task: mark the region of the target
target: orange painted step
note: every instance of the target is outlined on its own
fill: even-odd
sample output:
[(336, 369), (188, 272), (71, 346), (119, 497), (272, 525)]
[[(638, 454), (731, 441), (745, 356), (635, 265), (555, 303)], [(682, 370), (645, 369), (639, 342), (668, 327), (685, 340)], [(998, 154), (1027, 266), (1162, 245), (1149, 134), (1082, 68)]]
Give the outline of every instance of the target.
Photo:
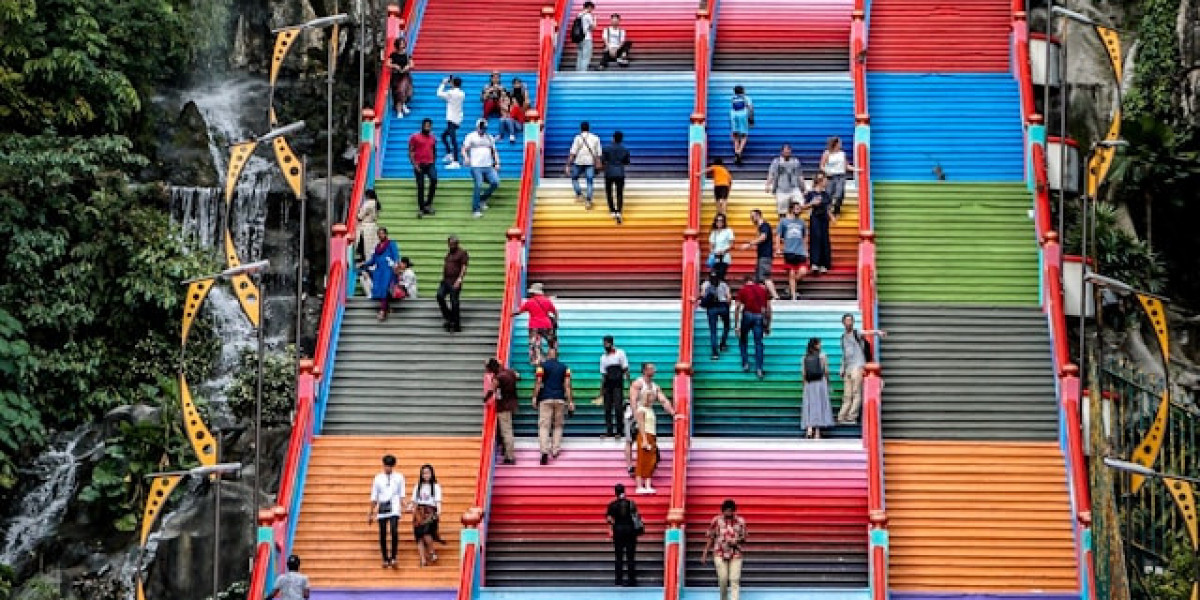
[[(825, 275), (811, 275), (800, 283), (800, 293), (803, 298), (829, 300), (850, 300), (858, 298), (855, 272), (858, 256), (859, 215), (856, 194), (848, 192), (843, 204), (841, 214), (831, 227), (832, 269)], [(776, 207), (774, 196), (763, 191), (764, 181), (735, 180), (730, 193), (727, 218), (735, 233), (735, 249), (728, 277), (735, 289), (741, 282), (743, 276), (753, 271), (756, 259), (755, 250), (739, 250), (737, 246), (756, 237), (757, 233), (750, 219), (751, 210), (760, 208), (773, 231), (777, 231), (779, 219), (775, 213)], [(709, 250), (708, 238), (717, 209), (710, 186), (705, 191), (701, 214), (700, 240), (703, 257), (708, 257)], [(787, 269), (782, 257), (775, 257), (772, 276), (781, 295), (786, 296), (787, 284)]]
[[(459, 580), (459, 542), (460, 518), (473, 499), (481, 440), (470, 437), (411, 437), (319, 436), (313, 443), (303, 501), (293, 552), (301, 556), (313, 588), (455, 588)], [(411, 527), (411, 514), (405, 513), (400, 522), (400, 546), (397, 569), (381, 569), (377, 525), (366, 521), (372, 478), (379, 472), (382, 455), (391, 453), (398, 459), (397, 469), (406, 479), (406, 498), (410, 496), (421, 465), (428, 463), (434, 466), (444, 497), (440, 533), (447, 544), (440, 549), (438, 564), (420, 568)]]
[(960, 442), (886, 441), (885, 449), (886, 504), (889, 518), (890, 542), (889, 581), (892, 589), (899, 591), (999, 593), (1072, 592), (1078, 589), (1074, 541), (1064, 461), (1057, 443)]

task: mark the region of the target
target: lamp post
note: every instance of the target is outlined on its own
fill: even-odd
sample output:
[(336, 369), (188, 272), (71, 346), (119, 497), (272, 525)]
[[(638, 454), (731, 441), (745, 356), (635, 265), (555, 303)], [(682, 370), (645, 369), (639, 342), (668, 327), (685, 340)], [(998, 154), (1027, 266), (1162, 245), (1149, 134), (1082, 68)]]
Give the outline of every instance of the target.
[[(1085, 349), (1086, 337), (1086, 298), (1087, 268), (1089, 257), (1089, 238), (1094, 235), (1089, 229), (1089, 211), (1094, 210), (1096, 199), (1091, 196), (1093, 189), (1098, 189), (1099, 182), (1085, 184), (1084, 193), (1081, 197), (1080, 233), (1081, 237), (1081, 258), (1079, 298), (1079, 363), (1081, 375), (1086, 373), (1086, 353)], [(1092, 172), (1093, 157), (1099, 149), (1126, 147), (1130, 144), (1124, 140), (1101, 140), (1092, 145), (1086, 162), (1089, 166), (1088, 181), (1099, 175)], [(1094, 216), (1090, 219), (1093, 230), (1096, 220)], [(1060, 176), (1063, 170), (1060, 165)], [(1091, 251), (1095, 251), (1095, 243)]]
[(227, 473), (238, 473), (242, 468), (242, 463), (218, 463), (213, 465), (195, 467), (187, 470), (150, 473), (144, 476), (148, 479), (163, 477), (202, 477), (210, 475), (216, 475), (213, 481), (214, 497), (214, 519), (213, 548), (212, 599), (216, 600), (219, 593), (219, 583), (220, 530), (221, 486), (222, 476)]
[[(255, 397), (254, 454), (254, 469), (252, 490), (254, 506), (257, 508), (261, 494), (260, 489), (262, 481), (260, 472), (261, 466), (261, 437), (263, 377), (265, 346), (265, 313), (266, 295), (261, 274), (270, 266), (270, 262), (265, 259), (229, 268), (217, 273), (198, 277), (183, 281), (185, 285), (198, 281), (209, 280), (229, 280), (240, 275), (252, 274), (257, 276), (256, 284), (259, 289), (259, 321), (256, 329), (257, 343), (256, 390)], [(219, 438), (218, 440), (218, 461), (219, 459)]]
[(1113, 457), (1103, 457), (1103, 463), (1108, 467), (1120, 471), (1148, 478), (1164, 480), (1178, 480), (1194, 484), (1200, 484), (1200, 478), (1182, 475), (1163, 473), (1142, 465)]

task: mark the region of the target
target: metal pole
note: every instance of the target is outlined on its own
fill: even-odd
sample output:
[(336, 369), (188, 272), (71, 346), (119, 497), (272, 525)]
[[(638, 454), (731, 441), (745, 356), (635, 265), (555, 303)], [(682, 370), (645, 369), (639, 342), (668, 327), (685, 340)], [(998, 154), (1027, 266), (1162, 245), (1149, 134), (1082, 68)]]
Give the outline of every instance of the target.
[[(220, 541), (221, 484), (222, 473), (217, 472), (215, 478), (213, 486), (214, 494), (214, 510), (213, 559), (213, 584), (212, 600), (218, 599), (220, 581), (219, 577)], [(213, 430), (216, 440), (216, 463), (221, 463), (221, 449), (223, 438), (221, 429), (218, 427)]]
[[(1048, 126), (1051, 117), (1050, 113), (1051, 87), (1051, 48), (1053, 12), (1054, 0), (1048, 0), (1046, 9), (1045, 34), (1045, 53), (1043, 91), (1043, 113)], [(1029, 9), (1027, 2), (1026, 12), (1028, 15)], [(1061, 79), (1059, 79), (1059, 86), (1061, 86)]]
[(255, 455), (254, 468), (253, 505), (256, 511), (260, 504), (262, 479), (261, 468), (261, 444), (262, 410), (265, 346), (266, 304), (267, 296), (263, 282), (263, 276), (261, 270), (257, 277), (260, 298), (259, 302), (260, 310), (257, 332), (257, 356), (256, 379), (254, 445)]
[(356, 11), (359, 24), (359, 73), (358, 96), (358, 114), (362, 114), (364, 106), (365, 72), (366, 48), (367, 41), (366, 38), (365, 15), (363, 0), (356, 0)]
[[(1079, 373), (1083, 374), (1086, 363), (1086, 341), (1085, 337), (1086, 327), (1086, 301), (1087, 297), (1086, 290), (1086, 281), (1088, 253), (1088, 207), (1090, 196), (1086, 193), (1080, 197), (1082, 201), (1081, 212), (1081, 228), (1080, 232), (1081, 238), (1081, 269), (1079, 294), (1080, 298), (1079, 303)], [(1089, 164), (1091, 154), (1089, 152)]]
[(1065, 235), (1065, 176), (1067, 168), (1067, 115), (1069, 103), (1070, 84), (1067, 80), (1067, 61), (1068, 53), (1067, 24), (1065, 18), (1060, 18), (1061, 37), (1059, 71), (1059, 93), (1060, 123), (1059, 136), (1060, 140), (1059, 187), (1059, 235)]
[[(332, 227), (335, 223), (332, 177), (333, 173), (333, 92), (334, 75), (331, 62), (327, 71), (327, 128), (326, 183), (326, 199), (327, 221), (326, 225), (327, 249), (327, 266), (333, 264), (332, 247)], [(336, 43), (335, 39), (330, 41), (331, 45)], [(330, 50), (332, 57), (333, 49)]]
[(299, 234), (298, 236), (299, 242), (297, 270), (296, 301), (295, 341), (297, 360), (296, 364), (298, 377), (299, 373), (299, 363), (303, 316), (303, 296), (304, 292), (306, 219), (307, 215), (307, 189), (306, 185), (307, 165), (307, 154), (302, 158), (301, 173), (302, 185), (299, 199), (300, 205)]

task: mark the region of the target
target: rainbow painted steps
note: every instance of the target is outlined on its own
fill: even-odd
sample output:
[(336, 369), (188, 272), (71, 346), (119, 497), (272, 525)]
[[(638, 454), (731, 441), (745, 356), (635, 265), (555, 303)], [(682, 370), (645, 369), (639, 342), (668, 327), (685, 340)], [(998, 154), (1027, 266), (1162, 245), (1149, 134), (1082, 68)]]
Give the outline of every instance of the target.
[[(432, 589), (454, 589), (459, 581), (458, 551), (460, 527), (458, 517), (470, 506), (476, 478), (480, 444), (479, 437), (452, 437), (336, 436), (324, 435), (313, 439), (303, 500), (293, 551), (303, 558), (303, 570), (314, 589), (386, 590), (407, 588)], [(365, 522), (373, 477), (380, 471), (381, 456), (392, 453), (398, 460), (396, 472), (405, 475), (408, 495), (423, 464), (432, 464), (443, 488), (444, 504), (440, 532), (446, 543), (436, 564), (423, 568), (419, 566), (411, 531), (409, 513), (402, 517), (398, 569), (381, 569), (377, 524)]]
[(890, 537), (889, 582), (896, 592), (959, 594), (1077, 594), (1078, 584), (1070, 506), (1063, 458), (1057, 443), (886, 441), (884, 458)]
[[(759, 381), (753, 372), (743, 372), (737, 342), (731, 331), (729, 350), (716, 361), (710, 359), (707, 316), (703, 309), (696, 312), (693, 405), (693, 434), (698, 437), (743, 438), (802, 438), (805, 432), (801, 426), (802, 388), (801, 362), (809, 339), (815, 337), (822, 339), (822, 349), (829, 358), (831, 402), (835, 418), (841, 403), (843, 385), (840, 379), (842, 316), (849, 312), (859, 321), (857, 306), (853, 303), (793, 303), (789, 301), (776, 301), (771, 335), (764, 338), (766, 379)], [(859, 426), (840, 426), (824, 432), (827, 437), (859, 437), (861, 433)], [(752, 363), (754, 354), (753, 342), (751, 338), (747, 348)]]
[(619, 225), (610, 217), (604, 197), (602, 180), (596, 181), (595, 209), (588, 211), (575, 197), (568, 180), (545, 180), (539, 188), (535, 209), (527, 279), (545, 284), (548, 293), (561, 297), (619, 299), (678, 298), (680, 290), (682, 234), (687, 222), (687, 190), (685, 181), (661, 182), (630, 180), (626, 187), (623, 224)]
[[(599, 363), (603, 350), (602, 340), (605, 335), (613, 335), (617, 347), (625, 351), (630, 363), (631, 377), (638, 377), (641, 363), (654, 362), (657, 368), (655, 380), (669, 397), (672, 392), (673, 367), (678, 356), (679, 324), (679, 303), (662, 303), (657, 306), (647, 303), (582, 303), (571, 301), (556, 301), (560, 313), (559, 344), (560, 360), (571, 368), (577, 411), (565, 426), (565, 435), (573, 437), (583, 436), (594, 437), (604, 433), (603, 405), (595, 401), (601, 397), (601, 375)], [(521, 406), (514, 418), (515, 434), (520, 437), (537, 437), (537, 414), (530, 404), (535, 376), (528, 359), (527, 317), (523, 315), (514, 321), (514, 331), (510, 362), (522, 377), (519, 383)], [(659, 436), (671, 436), (668, 416), (660, 410)]]
[(1038, 258), (1030, 212), (1030, 194), (1024, 184), (904, 183), (874, 183), (878, 262), (878, 289), (881, 302), (925, 302), (1036, 306), (1039, 298)]
[[(409, 107), (412, 111), (402, 119), (397, 119), (393, 111), (389, 110), (384, 125), (382, 177), (413, 180), (413, 169), (408, 157), (408, 140), (411, 135), (419, 131), (424, 117), (433, 121), (433, 134), (437, 141), (436, 152), (438, 175), (443, 180), (471, 180), (470, 168), (448, 169), (442, 158), (450, 150), (442, 143), (441, 134), (445, 127), (445, 101), (436, 96), (437, 88), (444, 77), (453, 73), (447, 72), (424, 71), (419, 68), (413, 73), (414, 95)], [(460, 146), (467, 135), (475, 130), (475, 123), (482, 115), (481, 91), (489, 78), (490, 72), (467, 72), (457, 71), (453, 74), (462, 78), (465, 95), (463, 121), (457, 135), (457, 141)], [(500, 154), (501, 178), (508, 180), (515, 186), (519, 183), (524, 149), (522, 134), (519, 130), (513, 143), (506, 139), (496, 141), (496, 146)], [(536, 72), (504, 73), (502, 80), (506, 88), (511, 88), (511, 79), (519, 76), (533, 95), (536, 89)], [(490, 120), (488, 133), (494, 135), (501, 133), (499, 119), (493, 116)], [(530, 17), (530, 26), (537, 31), (536, 12)], [(461, 152), (454, 158), (462, 163)], [(432, 36), (422, 36), (423, 41)]]
[(747, 520), (748, 535), (742, 578), (742, 588), (841, 588), (856, 590), (867, 587), (867, 492), (865, 452), (858, 441), (696, 440), (689, 458), (687, 496), (688, 586), (713, 586), (717, 583), (711, 566), (701, 566), (699, 560), (709, 522), (720, 513), (720, 504), (727, 498), (736, 500), (739, 514)]
[(624, 482), (644, 519), (646, 531), (637, 548), (638, 584), (643, 587), (662, 586), (663, 540), (671, 477), (671, 448), (669, 442), (660, 443), (661, 459), (655, 478), (656, 495), (632, 495), (633, 481), (626, 471), (621, 443), (570, 439), (557, 459), (545, 466), (539, 465), (536, 443), (520, 441), (516, 466), (497, 465), (494, 475), (493, 492), (489, 516), (486, 558), (486, 585), (500, 587), (582, 587), (612, 586), (613, 580), (612, 545), (605, 520), (607, 504), (614, 498), (613, 485)]
[[(856, 192), (851, 185), (844, 203), (841, 217), (831, 227), (832, 268), (828, 273), (819, 275), (811, 274), (800, 282), (799, 291), (803, 300), (857, 300), (857, 282), (855, 271), (857, 264), (859, 236), (859, 221)], [(735, 247), (728, 277), (735, 288), (741, 284), (743, 277), (753, 271), (756, 258), (755, 250), (739, 250), (737, 245), (753, 239), (758, 235), (750, 219), (750, 210), (760, 209), (775, 233), (778, 227), (774, 197), (764, 192), (764, 182), (760, 180), (734, 180), (728, 205), (727, 223), (735, 230)], [(702, 209), (700, 241), (703, 258), (709, 254), (708, 238), (716, 210), (710, 187), (705, 193)], [(775, 257), (773, 264), (772, 278), (781, 297), (787, 298), (787, 270), (782, 257)]]
[[(603, 44), (602, 29), (609, 24), (609, 14), (620, 14), (629, 41), (633, 43), (631, 63), (625, 68), (610, 63), (609, 72), (648, 71), (694, 71), (693, 53), (696, 3), (692, 0), (661, 0), (650, 4), (637, 0), (610, 0), (596, 11), (597, 27), (593, 34), (594, 49), (592, 55), (591, 70), (598, 70)], [(563, 43), (559, 71), (575, 72), (578, 47), (568, 39)], [(582, 9), (583, 0), (574, 0), (568, 4), (572, 17)]]
[(402, 255), (412, 258), (422, 294), (431, 298), (435, 296), (441, 277), (443, 260), (447, 251), (446, 238), (450, 235), (458, 235), (461, 246), (470, 253), (470, 262), (462, 293), (463, 298), (502, 298), (504, 285), (505, 233), (514, 221), (519, 180), (505, 179), (490, 202), (490, 208), (481, 219), (472, 219), (471, 210), (472, 182), (459, 180), (440, 181), (434, 206), (438, 215), (416, 219), (415, 188), (411, 180), (388, 179), (376, 181), (376, 189), (383, 206), (379, 221), (381, 225), (387, 227), (392, 238), (397, 241)]

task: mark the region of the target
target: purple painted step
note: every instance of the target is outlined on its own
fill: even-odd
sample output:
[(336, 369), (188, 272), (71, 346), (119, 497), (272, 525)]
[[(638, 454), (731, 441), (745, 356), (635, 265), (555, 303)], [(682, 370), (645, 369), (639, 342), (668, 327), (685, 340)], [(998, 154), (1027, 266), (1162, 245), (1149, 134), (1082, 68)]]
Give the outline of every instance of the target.
[(1077, 600), (1079, 594), (989, 594), (967, 593), (941, 593), (891, 592), (890, 597), (894, 600)]
[(416, 589), (394, 590), (324, 590), (314, 589), (311, 593), (311, 600), (453, 600), (457, 597), (456, 589)]

